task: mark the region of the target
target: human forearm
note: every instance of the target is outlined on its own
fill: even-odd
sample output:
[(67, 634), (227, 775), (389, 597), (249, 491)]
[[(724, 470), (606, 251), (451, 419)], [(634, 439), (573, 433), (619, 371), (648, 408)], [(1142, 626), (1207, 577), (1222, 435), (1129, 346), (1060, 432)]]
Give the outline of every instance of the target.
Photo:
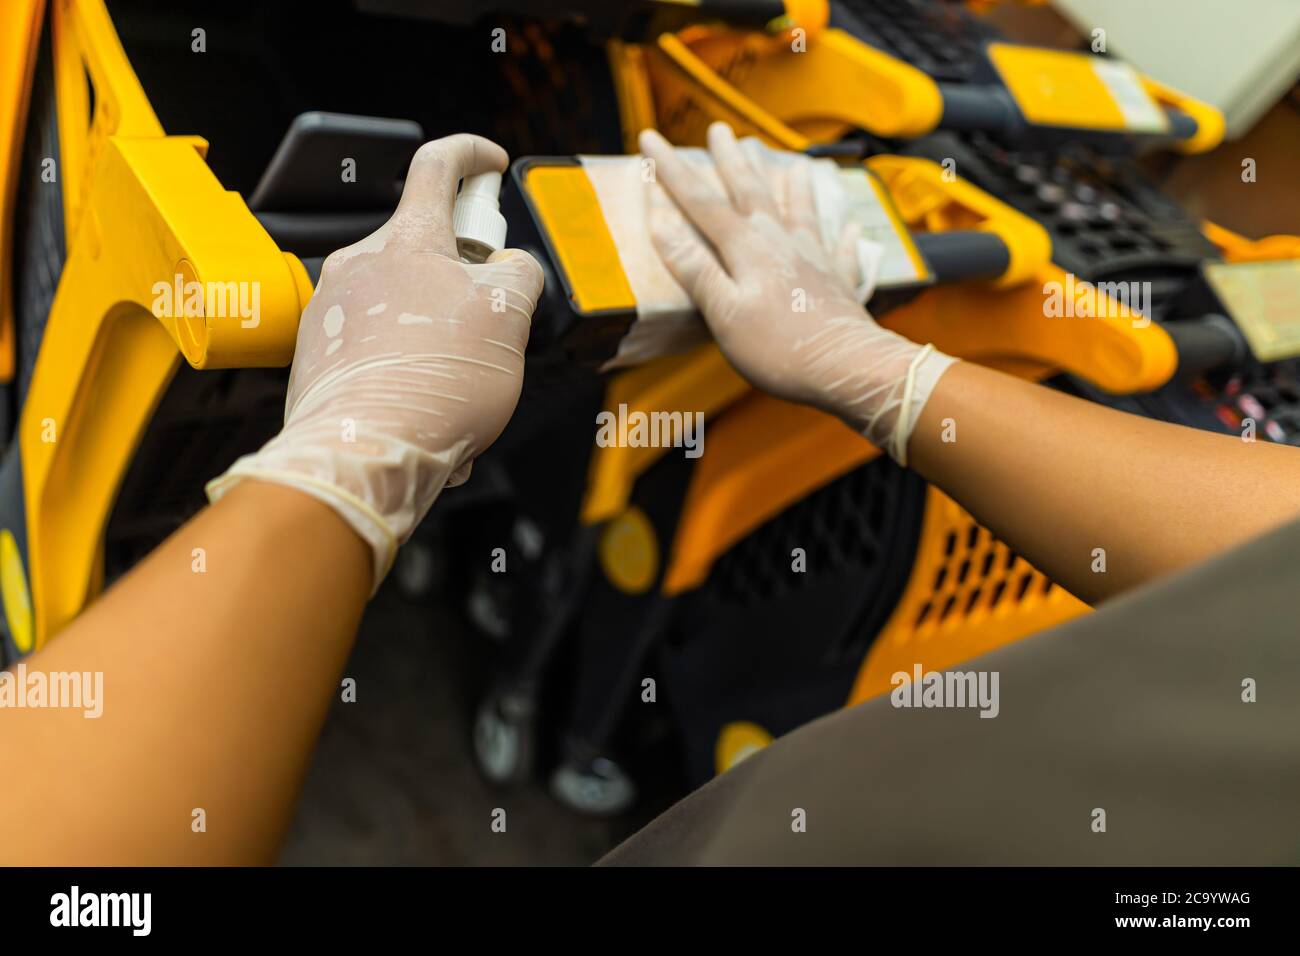
[(1053, 578), (1085, 600), (1099, 600), (1224, 550), (1300, 513), (1300, 453), (1288, 447), (1242, 441), (1124, 414), (950, 357), (881, 328), (850, 293), (836, 253), (855, 237), (848, 228), (833, 246), (818, 241), (808, 159), (769, 169), (747, 157), (728, 128), (716, 123), (708, 131), (710, 155), (724, 191), (710, 185), (656, 133), (642, 133), (641, 149), (654, 164), (656, 183), (648, 192), (650, 232), (663, 263), (696, 303), (721, 351), (749, 383), (787, 400), (811, 404), (838, 416), (901, 464), (912, 465)]
[[(1017, 551), (1081, 599), (1095, 602), (1214, 555), (1300, 514), (1300, 451), (1266, 442), (1248, 442), (1126, 414), (969, 363), (948, 369), (922, 411), (910, 443), (910, 465), (954, 498)], [(1104, 573), (1099, 571), (1097, 550), (1104, 549)]]
[[(103, 673), (102, 717), (87, 720), (79, 709), (0, 710), (0, 763), (24, 769), (20, 781), (0, 794), (4, 818), (24, 822), (0, 842), (0, 859), (15, 864), (251, 863), (272, 861), (355, 632), (371, 579), (369, 549), (329, 507), (295, 491), (250, 480), (188, 523), (26, 664), (29, 671)], [(194, 811), (203, 810), (207, 832), (193, 831)]]
[(23, 769), (16, 783), (0, 792), (0, 818), (23, 823), (0, 839), (0, 863), (249, 863), (273, 859), (366, 600), (445, 485), (467, 479), (473, 461), (504, 429), (520, 393), (529, 322), (544, 280), (538, 262), (521, 250), (499, 249), (481, 263), (462, 262), (453, 228), (458, 183), (507, 168), (508, 156), (497, 144), (466, 133), (425, 143), (412, 158), (396, 212), (373, 234), (329, 256), (299, 326), (281, 433), (208, 484), (209, 506), (25, 665), (36, 672), (103, 675), (102, 715), (86, 720), (81, 710), (0, 710), (0, 762)]

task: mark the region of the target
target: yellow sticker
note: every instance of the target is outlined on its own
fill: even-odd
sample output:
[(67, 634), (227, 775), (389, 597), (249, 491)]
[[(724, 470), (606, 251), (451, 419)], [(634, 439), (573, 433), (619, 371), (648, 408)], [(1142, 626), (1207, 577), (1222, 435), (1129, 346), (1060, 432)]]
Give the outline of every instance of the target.
[(637, 506), (630, 506), (607, 524), (601, 535), (598, 551), (600, 563), (607, 578), (618, 589), (629, 594), (642, 594), (655, 583), (659, 566), (659, 550), (655, 531), (647, 516)]
[(1207, 263), (1204, 268), (1206, 279), (1223, 306), (1242, 331), (1255, 357), (1262, 362), (1271, 362), (1300, 356), (1300, 259), (1236, 263), (1217, 262)]
[(585, 313), (636, 309), (636, 301), (592, 184), (581, 166), (572, 164), (554, 166), (534, 166), (525, 175), (526, 189), (540, 228), (547, 234), (551, 248), (570, 285), (576, 310)]
[(1125, 63), (1086, 54), (993, 42), (988, 48), (990, 58), (1027, 122), (1043, 126), (1157, 133), (1168, 132), (1168, 117), (1146, 90), (1138, 73)]

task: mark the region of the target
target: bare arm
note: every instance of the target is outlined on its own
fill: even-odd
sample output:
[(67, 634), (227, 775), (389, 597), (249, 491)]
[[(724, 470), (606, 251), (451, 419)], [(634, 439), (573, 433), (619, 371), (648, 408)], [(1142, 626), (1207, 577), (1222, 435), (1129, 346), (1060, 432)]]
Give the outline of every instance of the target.
[[(910, 465), (949, 494), (1040, 569), (1082, 599), (1093, 603), (1205, 559), (1300, 515), (1300, 450), (1267, 442), (1251, 442), (1127, 414), (969, 363), (958, 363), (942, 377), (921, 415), (909, 445)], [(1104, 549), (1105, 573), (1094, 572), (1095, 549)], [(943, 441), (947, 424), (955, 441)]]
[(281, 433), (207, 486), (213, 503), (23, 666), (36, 671), (103, 673), (102, 715), (88, 720), (80, 710), (0, 710), (0, 763), (22, 771), (0, 791), (0, 818), (13, 823), (0, 843), (0, 861), (47, 864), (250, 863), (273, 860), (366, 599), (445, 485), (468, 476), (473, 459), (499, 436), (519, 397), (530, 318), (543, 282), (539, 265), (524, 252), (501, 249), (480, 265), (461, 262), (452, 230), (453, 202), (461, 179), (507, 167), (505, 151), (481, 137), (457, 135), (424, 145), (412, 161), (398, 210), (375, 234), (329, 257), (300, 325)]
[[(101, 716), (88, 719), (81, 709), (0, 709), (0, 765), (21, 769), (21, 785), (7, 786), (0, 798), (4, 818), (12, 823), (0, 845), (0, 862), (32, 865), (243, 864), (273, 861), (355, 634), (370, 585), (370, 549), (331, 508), (292, 489), (247, 481), (184, 526), (47, 646), (24, 662), (28, 672), (102, 674)], [(194, 832), (195, 810), (203, 811), (207, 832)], [(195, 572), (195, 548), (203, 548), (204, 572)]]
[[(1224, 550), (1300, 514), (1300, 450), (1263, 442), (1252, 443), (1128, 415), (939, 354), (880, 327), (849, 295), (842, 271), (809, 222), (814, 200), (795, 177), (800, 164), (764, 171), (742, 154), (728, 129), (717, 123), (709, 131), (709, 146), (725, 195), (695, 174), (656, 133), (643, 133), (641, 142), (668, 199), (651, 186), (649, 219), (656, 246), (666, 265), (695, 301), (727, 359), (753, 384), (786, 399), (811, 404), (838, 416), (895, 459), (914, 467), (1042, 570), (1084, 600), (1097, 601)], [(956, 442), (942, 441), (947, 419), (955, 425)], [(786, 175), (784, 187), (769, 180)]]

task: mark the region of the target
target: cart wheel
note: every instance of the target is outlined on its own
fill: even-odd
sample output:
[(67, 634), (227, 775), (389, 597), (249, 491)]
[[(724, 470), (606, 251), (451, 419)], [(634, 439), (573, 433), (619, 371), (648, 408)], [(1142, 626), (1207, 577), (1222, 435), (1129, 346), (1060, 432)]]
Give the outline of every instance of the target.
[(503, 643), (509, 638), (511, 631), (509, 610), (511, 598), (507, 582), (497, 580), (504, 575), (477, 575), (471, 584), (465, 605), (465, 612), (471, 623), (490, 640), (498, 644)]
[(412, 601), (423, 601), (431, 597), (434, 592), (440, 576), (439, 560), (434, 550), (430, 545), (422, 541), (413, 540), (408, 542), (398, 551), (393, 569), (393, 578), (399, 590), (404, 597)]
[(473, 749), (476, 763), (480, 771), (491, 783), (502, 786), (515, 785), (526, 781), (532, 774), (536, 744), (535, 708), (531, 699), (523, 696), (494, 693), (487, 696), (480, 706), (476, 715), (473, 737)]
[(585, 762), (566, 761), (553, 772), (550, 783), (552, 796), (563, 805), (584, 815), (605, 817), (619, 815), (631, 807), (636, 797), (636, 785), (615, 761), (605, 757), (597, 757)]

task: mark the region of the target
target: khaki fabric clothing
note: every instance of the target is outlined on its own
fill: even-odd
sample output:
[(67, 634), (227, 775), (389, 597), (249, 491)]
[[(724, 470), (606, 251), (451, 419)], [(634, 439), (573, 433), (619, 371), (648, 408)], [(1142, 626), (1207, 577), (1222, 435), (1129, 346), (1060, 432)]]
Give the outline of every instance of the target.
[[(601, 864), (1143, 864), (1147, 865), (1294, 864), (1300, 861), (1300, 524), (1296, 522), (1195, 568), (1109, 602), (1093, 613), (953, 669), (999, 672), (1000, 712), (994, 719), (980, 718), (978, 709), (903, 709), (884, 697), (832, 714), (789, 734), (687, 797), (607, 855)], [(1256, 702), (1243, 702), (1245, 681), (1254, 681)], [(795, 810), (804, 810), (806, 832), (794, 832)], [(1096, 832), (1097, 810), (1104, 810), (1105, 832)]]

